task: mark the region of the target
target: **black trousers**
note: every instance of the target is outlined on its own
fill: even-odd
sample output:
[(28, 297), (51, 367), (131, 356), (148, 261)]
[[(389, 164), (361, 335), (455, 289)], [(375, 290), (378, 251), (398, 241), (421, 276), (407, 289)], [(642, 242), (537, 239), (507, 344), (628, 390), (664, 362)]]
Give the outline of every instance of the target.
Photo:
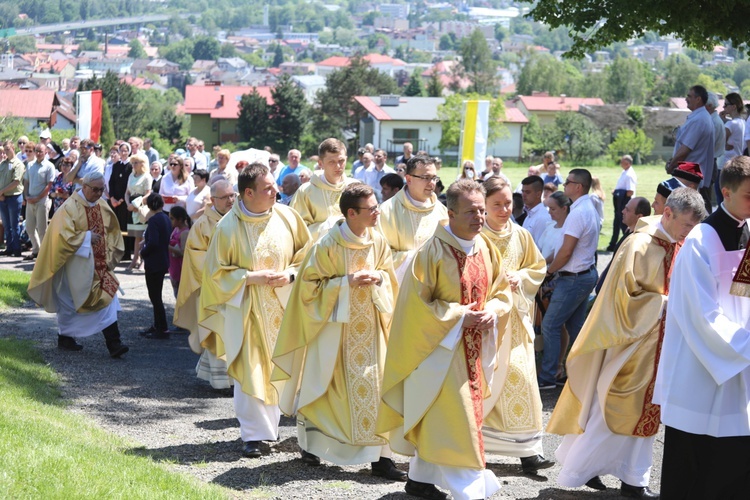
[(720, 438), (704, 435), (691, 434), (668, 426), (665, 429), (665, 443), (662, 470), (660, 495), (662, 500), (720, 500), (747, 499), (750, 495), (750, 436), (726, 437)]
[(146, 272), (145, 275), (148, 294), (153, 308), (154, 322), (154, 326), (157, 331), (167, 331), (168, 327), (165, 308), (162, 297), (164, 278), (167, 272), (160, 272), (152, 273)]
[(613, 229), (612, 237), (609, 244), (610, 248), (616, 246), (620, 236), (620, 231), (624, 232), (627, 227), (623, 224), (622, 217), (622, 211), (631, 198), (623, 194), (616, 194), (613, 195), (614, 214)]

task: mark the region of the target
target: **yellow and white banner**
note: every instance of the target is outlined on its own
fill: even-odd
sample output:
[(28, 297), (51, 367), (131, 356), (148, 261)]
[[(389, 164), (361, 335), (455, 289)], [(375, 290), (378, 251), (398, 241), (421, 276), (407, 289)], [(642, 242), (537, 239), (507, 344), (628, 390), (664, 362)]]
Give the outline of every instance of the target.
[(459, 147), (459, 173), (464, 161), (469, 160), (473, 161), (477, 173), (481, 172), (484, 168), (484, 160), (486, 156), (489, 126), (489, 115), (490, 101), (483, 101), (471, 100), (469, 101), (464, 101), (464, 109)]

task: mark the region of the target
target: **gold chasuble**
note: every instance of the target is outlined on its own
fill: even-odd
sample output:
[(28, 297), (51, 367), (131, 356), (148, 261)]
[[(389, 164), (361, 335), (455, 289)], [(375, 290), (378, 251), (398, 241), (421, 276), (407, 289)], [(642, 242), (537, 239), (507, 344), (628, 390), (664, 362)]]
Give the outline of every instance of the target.
[(406, 187), (381, 205), (381, 213), (378, 224), (378, 228), (388, 241), (393, 253), (394, 268), (398, 269), (408, 257), (408, 252), (417, 249), (434, 234), (438, 225), (445, 226), (448, 222), (447, 208), (439, 201), (434, 193), (427, 206), (421, 207), (414, 204), (407, 194)]
[(348, 185), (360, 181), (344, 176), (342, 181), (335, 186), (326, 181), (322, 171), (314, 173), (309, 182), (301, 185), (293, 197), (289, 205), (299, 214), (307, 225), (313, 242), (318, 240), (327, 229), (322, 227), (329, 218), (342, 216), (339, 206), (339, 201), (344, 188)]
[[(580, 434), (584, 431), (591, 404), (601, 405), (606, 424), (613, 433), (627, 436), (648, 437), (656, 434), (660, 420), (659, 406), (651, 403), (663, 336), (671, 269), (680, 247), (680, 243), (670, 243), (670, 238), (655, 224), (639, 228), (625, 240), (615, 255), (607, 277), (591, 311), (567, 359), (568, 380), (551, 417), (546, 431), (557, 434)], [(592, 400), (596, 390), (599, 401)]]
[[(409, 273), (405, 276), (397, 301), (388, 347), (382, 390), (383, 394), (377, 425), (378, 435), (389, 436), (391, 449), (406, 455), (414, 455), (415, 448), (421, 460), (437, 465), (482, 470), (485, 465), (482, 431), (483, 417), (483, 400), (491, 396), (492, 364), (497, 356), (497, 346), (505, 339), (495, 338), (493, 330), (481, 331), (460, 328), (466, 306), (475, 302), (474, 310), (485, 310), (497, 314), (497, 332), (504, 333), (512, 302), (509, 285), (503, 271), (501, 257), (492, 243), (482, 234), (474, 239), (474, 251), (468, 256), (458, 242), (443, 226), (439, 226), (416, 254)], [(455, 344), (450, 339), (457, 330), (459, 335)]]
[[(223, 216), (212, 207), (208, 207), (200, 218), (195, 223), (189, 231), (184, 253), (180, 284), (175, 306), (174, 324), (190, 331), (188, 341), (191, 348), (197, 355), (204, 351), (200, 344), (201, 340), (199, 332), (198, 315), (202, 276), (204, 268), (206, 253), (212, 236), (216, 226)], [(203, 328), (203, 338), (209, 332)]]
[(492, 397), (485, 401), (484, 426), (507, 433), (525, 433), (542, 430), (542, 404), (537, 382), (533, 341), (534, 337), (533, 320), (536, 293), (545, 277), (546, 261), (536, 246), (530, 233), (519, 225), (509, 222), (503, 231), (495, 231), (486, 225), (483, 232), (501, 253), (504, 271), (516, 273), (520, 279), (519, 287), (512, 293), (513, 307), (510, 312), (507, 332), (500, 349), (492, 386)]
[[(53, 280), (56, 273), (65, 269), (69, 277), (70, 291), (77, 313), (95, 312), (103, 309), (111, 303), (120, 285), (113, 271), (124, 254), (124, 243), (116, 216), (104, 200), (99, 199), (93, 206), (77, 191), (58, 209), (50, 222), (31, 275), (28, 290), (29, 296), (38, 304), (43, 306), (47, 312), (57, 312), (58, 306)], [(81, 259), (76, 263), (71, 261), (71, 257), (77, 252), (84, 242), (87, 230), (100, 236), (97, 243), (91, 243), (93, 259)]]
[[(387, 443), (375, 434), (375, 429), (388, 333), (397, 291), (390, 250), (383, 236), (368, 227), (368, 238), (357, 238), (342, 219), (311, 249), (302, 265), (294, 286), (278, 338), (273, 361), (276, 365), (273, 380), (287, 380), (280, 402), (281, 410), (288, 415), (299, 414), (298, 437), (304, 449), (340, 465), (379, 460), (381, 446)], [(349, 287), (348, 275), (362, 270), (377, 271), (382, 281), (379, 286)], [(339, 444), (358, 446), (377, 446), (373, 456), (363, 461), (355, 450), (344, 450)], [(334, 441), (320, 438), (320, 433)]]
[(296, 212), (283, 205), (275, 204), (266, 214), (251, 217), (242, 212), (240, 199), (217, 225), (206, 255), (200, 299), (199, 324), (210, 331), (200, 345), (220, 357), (225, 356), (228, 366), (227, 373), (240, 384), (244, 393), (272, 405), (278, 404), (278, 395), (270, 380), (272, 366), (271, 357), (284, 313), (283, 290), (267, 286), (246, 285), (246, 271), (267, 270), (293, 272), (305, 256), (303, 250), (309, 241), (309, 234), (303, 221)]

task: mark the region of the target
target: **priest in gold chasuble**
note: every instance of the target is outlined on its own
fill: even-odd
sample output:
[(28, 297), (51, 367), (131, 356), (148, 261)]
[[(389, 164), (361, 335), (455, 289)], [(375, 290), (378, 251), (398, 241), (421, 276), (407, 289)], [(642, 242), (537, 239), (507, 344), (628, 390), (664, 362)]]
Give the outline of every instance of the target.
[(344, 216), (308, 253), (295, 283), (277, 341), (274, 358), (275, 368), (273, 380), (287, 380), (280, 402), (281, 411), (288, 415), (297, 415), (298, 440), (306, 463), (320, 457), (341, 466), (371, 462), (373, 474), (395, 480), (406, 480), (406, 473), (395, 468), (387, 441), (375, 433), (387, 339), (397, 291), (390, 250), (384, 238), (374, 229), (380, 211), (373, 188), (357, 182), (344, 189), (339, 203)]
[(567, 487), (590, 486), (599, 490), (602, 484), (598, 476), (609, 473), (620, 479), (623, 494), (645, 498), (656, 498), (648, 487), (653, 455), (653, 445), (660, 421), (659, 406), (652, 403), (660, 351), (663, 338), (672, 266), (686, 236), (706, 215), (700, 194), (688, 188), (678, 188), (668, 197), (663, 216), (640, 228), (627, 238), (614, 256), (608, 275), (589, 315), (567, 358), (568, 379), (547, 427), (548, 432), (565, 435), (555, 455), (563, 466), (557, 481)]
[(492, 377), (512, 303), (510, 287), (503, 271), (501, 257), (492, 243), (481, 232), (485, 222), (484, 188), (471, 180), (458, 180), (447, 189), (449, 225), (437, 227), (434, 235), (416, 253), (410, 270), (405, 277), (398, 297), (388, 345), (377, 431), (390, 439), (391, 448), (398, 453), (412, 455), (406, 492), (413, 495), (438, 498), (443, 494), (435, 485), (448, 489), (456, 499), (487, 498), (500, 488), (496, 476), (485, 468), (484, 443), (482, 433), (485, 399), (491, 397)]
[(233, 385), (232, 379), (228, 377), (226, 361), (217, 357), (208, 350), (201, 347), (200, 342), (209, 332), (198, 324), (198, 312), (200, 304), (201, 285), (206, 253), (212, 236), (218, 222), (233, 206), (235, 195), (232, 185), (223, 178), (211, 184), (211, 206), (206, 208), (205, 212), (191, 227), (186, 243), (183, 261), (180, 285), (175, 305), (174, 324), (190, 331), (188, 341), (192, 350), (200, 356), (196, 369), (197, 378), (208, 381), (214, 389), (227, 389)]
[(484, 183), (486, 194), (487, 218), (483, 232), (499, 251), (512, 292), (513, 304), (508, 324), (508, 330), (501, 345), (493, 379), (492, 396), (484, 401), (485, 415), (483, 432), (486, 452), (520, 458), (523, 472), (530, 473), (553, 466), (554, 462), (547, 460), (543, 457), (542, 438), (542, 403), (537, 382), (535, 356), (533, 345), (534, 336), (533, 321), (535, 306), (535, 296), (545, 276), (547, 263), (533, 240), (531, 233), (510, 220), (513, 204), (511, 188), (499, 177), (494, 177)]
[(438, 180), (436, 167), (433, 160), (428, 155), (415, 155), (408, 159), (406, 173), (406, 186), (390, 199), (382, 204), (378, 228), (387, 240), (393, 252), (394, 267), (400, 283), (409, 268), (414, 255), (419, 247), (433, 235), (437, 226), (447, 224), (448, 219), (447, 208), (438, 200), (434, 191)]
[(293, 197), (289, 205), (300, 215), (307, 225), (312, 237), (312, 241), (317, 241), (330, 229), (337, 219), (341, 217), (339, 202), (343, 189), (348, 185), (359, 181), (346, 177), (345, 172), (347, 153), (346, 146), (340, 141), (333, 138), (328, 138), (319, 145), (319, 158), (318, 163), (323, 171), (315, 171), (310, 182), (301, 185)]
[(104, 179), (101, 173), (91, 173), (83, 179), (83, 188), (77, 191), (57, 210), (50, 223), (41, 246), (30, 280), (28, 290), (29, 296), (47, 311), (56, 313), (59, 331), (58, 347), (64, 350), (77, 351), (84, 348), (74, 340), (102, 332), (111, 357), (119, 357), (128, 351), (128, 347), (121, 342), (117, 321), (117, 313), (120, 309), (117, 293), (120, 284), (113, 271), (124, 254), (124, 243), (115, 214), (101, 198), (104, 188)]
[(272, 356), (288, 295), (296, 270), (303, 258), (309, 235), (304, 223), (297, 213), (285, 206), (275, 203), (277, 189), (273, 176), (265, 166), (254, 162), (240, 173), (237, 183), (242, 196), (217, 225), (206, 255), (200, 299), (199, 324), (209, 332), (201, 342), (202, 347), (227, 361), (227, 374), (234, 379), (234, 404), (244, 445), (243, 453), (249, 457), (260, 457), (259, 441), (277, 439), (279, 416), (277, 389), (271, 385)]

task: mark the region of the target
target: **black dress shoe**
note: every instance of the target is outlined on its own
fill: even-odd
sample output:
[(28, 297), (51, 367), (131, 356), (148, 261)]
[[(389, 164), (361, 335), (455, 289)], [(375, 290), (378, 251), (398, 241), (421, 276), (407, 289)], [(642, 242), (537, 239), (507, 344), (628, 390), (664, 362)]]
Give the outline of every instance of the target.
[(645, 487), (633, 486), (623, 482), (621, 482), (621, 496), (629, 498), (652, 499), (660, 499), (660, 494), (652, 491), (647, 486)]
[(143, 331), (139, 332), (139, 335), (144, 336), (152, 333), (156, 333), (157, 332), (156, 328), (152, 325), (147, 329)]
[(373, 476), (382, 477), (390, 480), (403, 482), (407, 480), (407, 473), (398, 469), (390, 458), (380, 457), (379, 462), (371, 462), (372, 474)]
[(301, 450), (301, 460), (306, 464), (312, 466), (320, 466), (321, 462), (319, 457), (304, 450)]
[(259, 458), (262, 454), (259, 447), (259, 441), (248, 441), (243, 444), (242, 454), (244, 457), (251, 458)]
[(83, 348), (83, 346), (77, 343), (73, 337), (62, 335), (58, 335), (58, 348), (62, 350), (71, 351), (81, 351)]
[(127, 345), (123, 344), (119, 341), (114, 341), (108, 344), (107, 347), (111, 358), (119, 358), (123, 355), (129, 351), (129, 347)]
[(432, 484), (415, 481), (408, 478), (405, 487), (406, 493), (413, 496), (430, 500), (444, 500), (448, 498), (448, 495), (439, 490)]
[(584, 484), (588, 487), (597, 490), (606, 490), (607, 488), (601, 480), (599, 476), (595, 476), (592, 478), (587, 482)]
[(554, 466), (555, 462), (546, 459), (540, 455), (535, 455), (533, 456), (520, 458), (523, 472), (527, 474), (533, 474), (540, 470), (549, 468)]

